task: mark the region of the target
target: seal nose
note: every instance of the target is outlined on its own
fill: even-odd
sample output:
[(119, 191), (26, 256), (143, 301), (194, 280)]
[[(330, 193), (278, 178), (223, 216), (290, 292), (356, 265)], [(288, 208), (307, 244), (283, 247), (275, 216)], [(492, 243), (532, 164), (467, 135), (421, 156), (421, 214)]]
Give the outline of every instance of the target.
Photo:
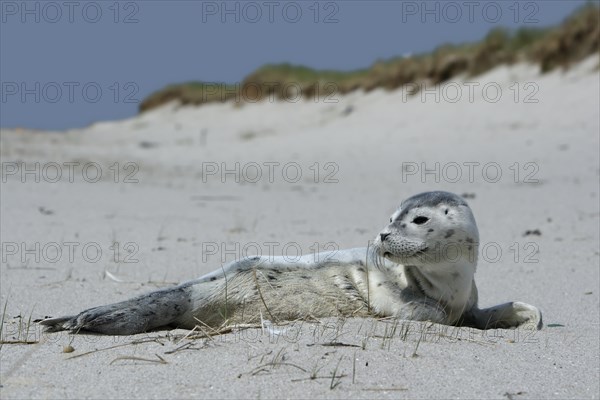
[(381, 241), (385, 241), (385, 239), (391, 234), (389, 233), (381, 233), (380, 235)]

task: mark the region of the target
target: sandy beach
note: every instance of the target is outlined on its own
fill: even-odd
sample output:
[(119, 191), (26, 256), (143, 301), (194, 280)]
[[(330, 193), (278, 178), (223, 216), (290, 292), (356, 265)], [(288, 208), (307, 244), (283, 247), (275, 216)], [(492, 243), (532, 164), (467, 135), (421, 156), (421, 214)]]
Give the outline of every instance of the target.
[[(599, 398), (600, 307), (599, 94), (598, 56), (593, 56), (566, 71), (558, 70), (540, 76), (538, 67), (525, 64), (498, 67), (476, 78), (457, 78), (409, 97), (406, 90), (359, 92), (327, 99), (213, 104), (196, 107), (171, 103), (126, 120), (97, 123), (86, 128), (56, 133), (4, 128), (1, 132), (2, 179), (1, 202), (2, 261), (0, 265), (3, 344), (0, 351), (1, 398), (36, 398), (532, 398)], [(318, 251), (366, 246), (385, 225), (403, 198), (428, 190), (446, 190), (465, 196), (477, 220), (482, 244), (476, 277), (481, 307), (519, 300), (541, 308), (545, 325), (542, 330), (480, 330), (404, 321), (350, 318), (303, 322), (233, 331), (219, 335), (203, 330), (172, 330), (122, 337), (44, 333), (34, 320), (73, 313), (197, 277), (249, 254), (296, 256)]]

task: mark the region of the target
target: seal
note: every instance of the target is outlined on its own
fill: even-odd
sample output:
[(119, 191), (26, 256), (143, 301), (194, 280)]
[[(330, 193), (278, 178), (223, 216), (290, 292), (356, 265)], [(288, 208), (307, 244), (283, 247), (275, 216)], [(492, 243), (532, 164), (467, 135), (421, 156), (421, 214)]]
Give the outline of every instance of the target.
[(484, 329), (527, 327), (539, 329), (543, 326), (541, 312), (534, 306), (519, 302), (511, 302), (484, 309), (478, 309), (478, 294), (474, 279), (477, 262), (479, 235), (472, 211), (464, 199), (452, 193), (436, 191), (418, 194), (405, 200), (391, 218), (389, 223), (376, 237), (372, 246), (307, 255), (294, 262), (282, 257), (253, 257), (233, 262), (216, 271), (174, 287), (151, 292), (122, 302), (88, 309), (77, 315), (46, 319), (40, 322), (50, 332), (68, 330), (75, 333), (92, 332), (100, 334), (129, 335), (169, 327), (190, 329), (199, 324), (215, 327), (260, 322), (263, 317), (275, 321), (338, 316), (370, 316), (389, 317)]

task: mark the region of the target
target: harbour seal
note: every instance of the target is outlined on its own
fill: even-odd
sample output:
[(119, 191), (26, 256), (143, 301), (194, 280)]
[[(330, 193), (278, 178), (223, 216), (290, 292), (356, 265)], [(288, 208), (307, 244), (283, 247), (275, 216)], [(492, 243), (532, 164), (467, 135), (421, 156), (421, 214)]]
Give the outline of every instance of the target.
[(477, 226), (471, 210), (465, 200), (452, 193), (437, 191), (418, 194), (405, 200), (391, 218), (389, 223), (376, 237), (372, 246), (306, 256), (293, 263), (283, 257), (253, 257), (234, 262), (200, 278), (118, 303), (92, 308), (73, 316), (46, 319), (40, 322), (50, 331), (92, 332), (102, 334), (127, 335), (168, 327), (190, 329), (199, 324), (218, 327), (224, 324), (257, 323), (263, 317), (276, 321), (337, 316), (387, 316), (483, 329), (514, 328), (525, 324), (541, 330), (542, 314), (536, 307), (520, 302), (511, 302), (485, 309), (479, 309), (477, 289), (474, 281), (477, 259), (479, 238)]

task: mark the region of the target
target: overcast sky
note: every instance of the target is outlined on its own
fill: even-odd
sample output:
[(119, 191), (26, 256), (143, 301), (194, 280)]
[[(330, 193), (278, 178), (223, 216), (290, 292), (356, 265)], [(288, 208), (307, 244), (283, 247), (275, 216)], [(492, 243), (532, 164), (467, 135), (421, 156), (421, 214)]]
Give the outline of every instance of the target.
[(210, 1), (29, 1), (2, 1), (0, 28), (0, 126), (45, 129), (65, 129), (85, 126), (95, 121), (121, 119), (137, 113), (139, 100), (169, 84), (198, 80), (213, 82), (237, 82), (263, 64), (287, 62), (322, 69), (350, 70), (369, 67), (374, 61), (400, 55), (428, 51), (442, 44), (480, 40), (492, 27), (503, 26), (511, 28), (524, 25), (538, 27), (557, 24), (586, 1), (320, 1), (246, 1), (232, 2)]

